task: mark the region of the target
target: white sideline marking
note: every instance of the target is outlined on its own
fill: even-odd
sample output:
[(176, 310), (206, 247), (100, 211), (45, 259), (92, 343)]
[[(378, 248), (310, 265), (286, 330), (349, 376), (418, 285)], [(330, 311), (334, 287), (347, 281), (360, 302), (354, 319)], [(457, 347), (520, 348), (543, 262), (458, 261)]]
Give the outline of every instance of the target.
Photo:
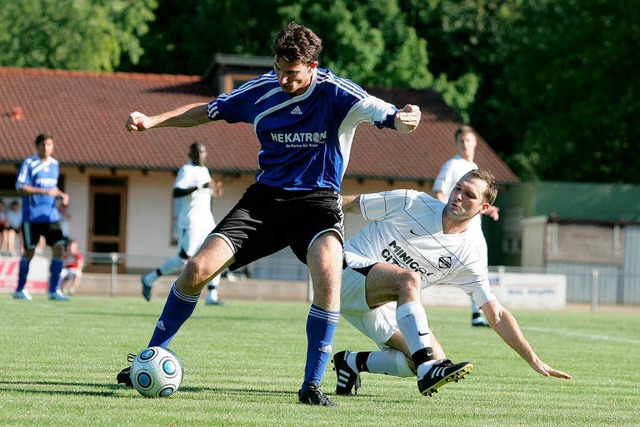
[(623, 338), (613, 337), (605, 335), (597, 335), (570, 331), (566, 330), (550, 329), (546, 328), (530, 327), (523, 327), (522, 330), (528, 330), (537, 332), (552, 333), (565, 336), (583, 338), (592, 340), (596, 340), (616, 342), (634, 344), (640, 344), (640, 340), (636, 339), (628, 338)]

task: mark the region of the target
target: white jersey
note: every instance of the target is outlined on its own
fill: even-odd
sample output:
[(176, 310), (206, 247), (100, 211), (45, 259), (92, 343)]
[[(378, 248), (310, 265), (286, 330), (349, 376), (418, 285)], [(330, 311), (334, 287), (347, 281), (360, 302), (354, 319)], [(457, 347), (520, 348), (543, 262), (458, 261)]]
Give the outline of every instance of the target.
[(173, 188), (184, 189), (198, 187), (198, 189), (187, 195), (176, 198), (177, 220), (177, 224), (179, 228), (184, 229), (196, 226), (211, 231), (215, 225), (213, 215), (211, 211), (211, 204), (212, 192), (210, 188), (201, 188), (206, 184), (211, 182), (211, 176), (206, 166), (200, 166), (192, 163), (188, 163), (181, 167), (176, 178)]
[(495, 298), (489, 282), (486, 253), (478, 250), (473, 240), (475, 236), (467, 232), (456, 234), (443, 234), (442, 216), (445, 204), (427, 194), (411, 190), (395, 190), (386, 192), (362, 195), (360, 199), (360, 206), (363, 217), (371, 222), (359, 233), (345, 243), (345, 259), (349, 268), (356, 269), (382, 262), (390, 263), (415, 271), (421, 275), (423, 288), (436, 284), (449, 284), (460, 288), (473, 298), (479, 306)]

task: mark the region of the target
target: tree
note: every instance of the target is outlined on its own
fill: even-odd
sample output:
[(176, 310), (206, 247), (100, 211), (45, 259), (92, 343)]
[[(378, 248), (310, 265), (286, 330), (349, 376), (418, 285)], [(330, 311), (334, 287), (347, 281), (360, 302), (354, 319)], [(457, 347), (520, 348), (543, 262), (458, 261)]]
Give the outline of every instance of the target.
[(98, 71), (99, 70), (112, 71), (119, 65), (122, 53), (126, 53), (132, 62), (136, 63), (142, 53), (138, 38), (148, 30), (147, 23), (153, 19), (153, 10), (156, 5), (156, 0), (138, 0), (134, 2), (122, 0), (103, 0), (99, 1), (83, 0), (67, 1), (49, 0), (0, 1), (0, 51), (0, 66), (39, 67)]
[(640, 61), (638, 54), (640, 42), (640, 10), (635, 1), (579, 0), (567, 0), (560, 2), (540, 0), (535, 2), (524, 2), (520, 17), (505, 36), (506, 55), (501, 79), (504, 83), (496, 94), (508, 107), (499, 111), (502, 122), (518, 143), (517, 152), (510, 160), (511, 165), (524, 177), (549, 180), (640, 183), (640, 159), (635, 155), (640, 141), (640, 81), (637, 77)]

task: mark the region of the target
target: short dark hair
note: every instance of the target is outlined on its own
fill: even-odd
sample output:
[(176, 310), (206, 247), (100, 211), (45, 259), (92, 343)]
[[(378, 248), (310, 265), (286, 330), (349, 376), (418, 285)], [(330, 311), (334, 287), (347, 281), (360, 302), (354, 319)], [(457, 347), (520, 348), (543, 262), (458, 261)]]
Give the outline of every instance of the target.
[(317, 61), (322, 50), (322, 41), (311, 29), (293, 22), (289, 22), (276, 37), (272, 45), (272, 56), (281, 58), (290, 63), (300, 61), (306, 63)]
[(189, 153), (196, 153), (201, 149), (199, 148), (204, 147), (204, 144), (202, 142), (193, 142), (189, 147)]
[(468, 173), (472, 179), (479, 179), (485, 181), (487, 185), (487, 188), (483, 195), (485, 201), (491, 205), (494, 203), (497, 197), (498, 190), (495, 176), (490, 172), (486, 170), (480, 169), (475, 169)]
[(42, 133), (38, 135), (35, 140), (35, 145), (37, 146), (40, 144), (44, 143), (47, 139), (52, 139), (53, 141), (53, 137), (49, 134), (46, 133)]

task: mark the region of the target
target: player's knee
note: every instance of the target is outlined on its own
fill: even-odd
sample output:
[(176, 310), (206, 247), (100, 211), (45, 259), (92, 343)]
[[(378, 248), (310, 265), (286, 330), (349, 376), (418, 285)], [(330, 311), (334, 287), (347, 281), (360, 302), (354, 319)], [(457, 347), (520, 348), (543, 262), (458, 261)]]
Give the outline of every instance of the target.
[(407, 294), (419, 297), (421, 291), (422, 285), (422, 280), (419, 274), (413, 271), (406, 270), (399, 274), (398, 278), (397, 278), (401, 294)]

